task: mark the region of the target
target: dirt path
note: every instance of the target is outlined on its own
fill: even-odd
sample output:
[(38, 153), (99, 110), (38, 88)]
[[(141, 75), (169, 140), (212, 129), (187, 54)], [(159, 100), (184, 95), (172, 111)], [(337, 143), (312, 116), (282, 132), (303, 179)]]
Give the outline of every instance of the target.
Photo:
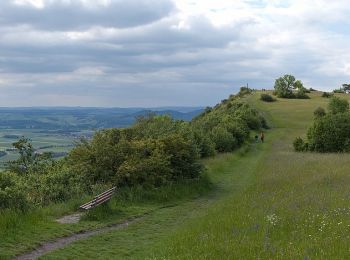
[(74, 224), (79, 222), (83, 214), (84, 213), (76, 213), (74, 214), (65, 216), (56, 220), (56, 222), (60, 223), (61, 224)]
[(134, 223), (141, 220), (144, 216), (135, 217), (128, 220), (124, 222), (112, 225), (98, 229), (90, 231), (86, 231), (79, 233), (74, 234), (70, 236), (61, 238), (51, 242), (46, 242), (31, 252), (21, 255), (14, 259), (21, 260), (26, 260), (39, 258), (41, 256), (55, 250), (62, 248), (71, 243), (96, 235), (104, 233), (111, 231), (118, 230), (126, 227), (130, 224)]
[[(55, 250), (60, 249), (76, 241), (82, 240), (93, 236), (105, 233), (112, 231), (119, 230), (124, 228), (131, 224), (135, 223), (144, 219), (144, 218), (152, 213), (162, 209), (175, 207), (179, 204), (172, 204), (163, 206), (147, 212), (143, 214), (138, 216), (132, 217), (123, 222), (106, 226), (98, 229), (87, 231), (83, 231), (79, 233), (76, 233), (72, 235), (56, 239), (57, 240), (42, 243), (39, 247), (32, 251), (18, 256), (13, 259), (20, 260), (27, 260), (36, 259), (42, 256)], [(80, 218), (82, 214), (78, 213), (77, 214), (69, 215), (55, 221), (65, 221), (74, 219), (74, 222), (78, 218)]]

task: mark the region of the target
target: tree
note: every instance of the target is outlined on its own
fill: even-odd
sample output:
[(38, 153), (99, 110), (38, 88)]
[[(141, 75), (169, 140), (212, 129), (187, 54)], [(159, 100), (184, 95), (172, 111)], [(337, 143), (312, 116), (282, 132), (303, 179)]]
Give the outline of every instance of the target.
[(276, 79), (274, 88), (278, 97), (283, 98), (289, 98), (293, 96), (293, 92), (292, 91), (294, 87), (295, 81), (295, 77), (291, 75), (284, 75), (284, 76), (277, 79)]
[(350, 84), (343, 84), (342, 87), (344, 88), (341, 88), (345, 91), (350, 91)]
[(13, 143), (13, 147), (17, 149), (19, 153), (19, 158), (16, 160), (8, 162), (9, 169), (17, 173), (26, 173), (31, 170), (38, 172), (48, 165), (51, 165), (53, 162), (51, 153), (47, 153), (39, 154), (41, 153), (36, 153), (29, 139), (25, 138), (26, 137), (21, 137), (18, 141)]
[[(275, 92), (278, 97), (283, 98), (292, 98), (305, 99), (309, 98), (306, 94), (307, 90), (303, 85), (303, 84), (300, 80), (296, 80), (294, 76), (292, 75), (288, 75), (288, 74), (276, 79), (274, 89), (275, 87)], [(295, 93), (293, 93), (293, 89), (294, 90), (298, 91)]]

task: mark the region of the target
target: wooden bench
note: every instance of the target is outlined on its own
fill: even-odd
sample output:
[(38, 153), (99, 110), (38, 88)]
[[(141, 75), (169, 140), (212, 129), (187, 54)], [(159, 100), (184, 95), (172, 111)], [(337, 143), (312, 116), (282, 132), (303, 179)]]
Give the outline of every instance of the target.
[(88, 210), (93, 208), (106, 202), (110, 200), (114, 193), (115, 193), (116, 187), (114, 187), (98, 195), (91, 201), (80, 206), (79, 208), (83, 210)]

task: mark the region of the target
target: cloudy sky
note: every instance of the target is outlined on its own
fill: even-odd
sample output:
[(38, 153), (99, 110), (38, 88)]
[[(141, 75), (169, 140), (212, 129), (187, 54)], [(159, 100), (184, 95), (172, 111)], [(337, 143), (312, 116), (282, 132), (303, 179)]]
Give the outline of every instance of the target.
[(247, 83), (253, 88), (271, 88), (276, 78), (287, 73), (293, 74), (304, 82), (306, 86), (324, 90), (331, 90), (350, 80), (350, 5), (348, 0), (328, 1), (324, 0), (126, 0), (0, 0), (0, 106), (116, 106), (120, 107), (139, 106), (186, 106), (213, 105)]

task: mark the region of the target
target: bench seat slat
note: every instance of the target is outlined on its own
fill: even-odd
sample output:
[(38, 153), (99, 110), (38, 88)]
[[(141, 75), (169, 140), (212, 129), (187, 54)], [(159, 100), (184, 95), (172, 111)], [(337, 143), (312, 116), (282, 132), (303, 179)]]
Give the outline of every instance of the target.
[(91, 201), (84, 204), (79, 207), (81, 209), (87, 210), (95, 207), (101, 204), (102, 204), (107, 201), (110, 200), (114, 193), (116, 189), (116, 187), (114, 187), (98, 195)]

